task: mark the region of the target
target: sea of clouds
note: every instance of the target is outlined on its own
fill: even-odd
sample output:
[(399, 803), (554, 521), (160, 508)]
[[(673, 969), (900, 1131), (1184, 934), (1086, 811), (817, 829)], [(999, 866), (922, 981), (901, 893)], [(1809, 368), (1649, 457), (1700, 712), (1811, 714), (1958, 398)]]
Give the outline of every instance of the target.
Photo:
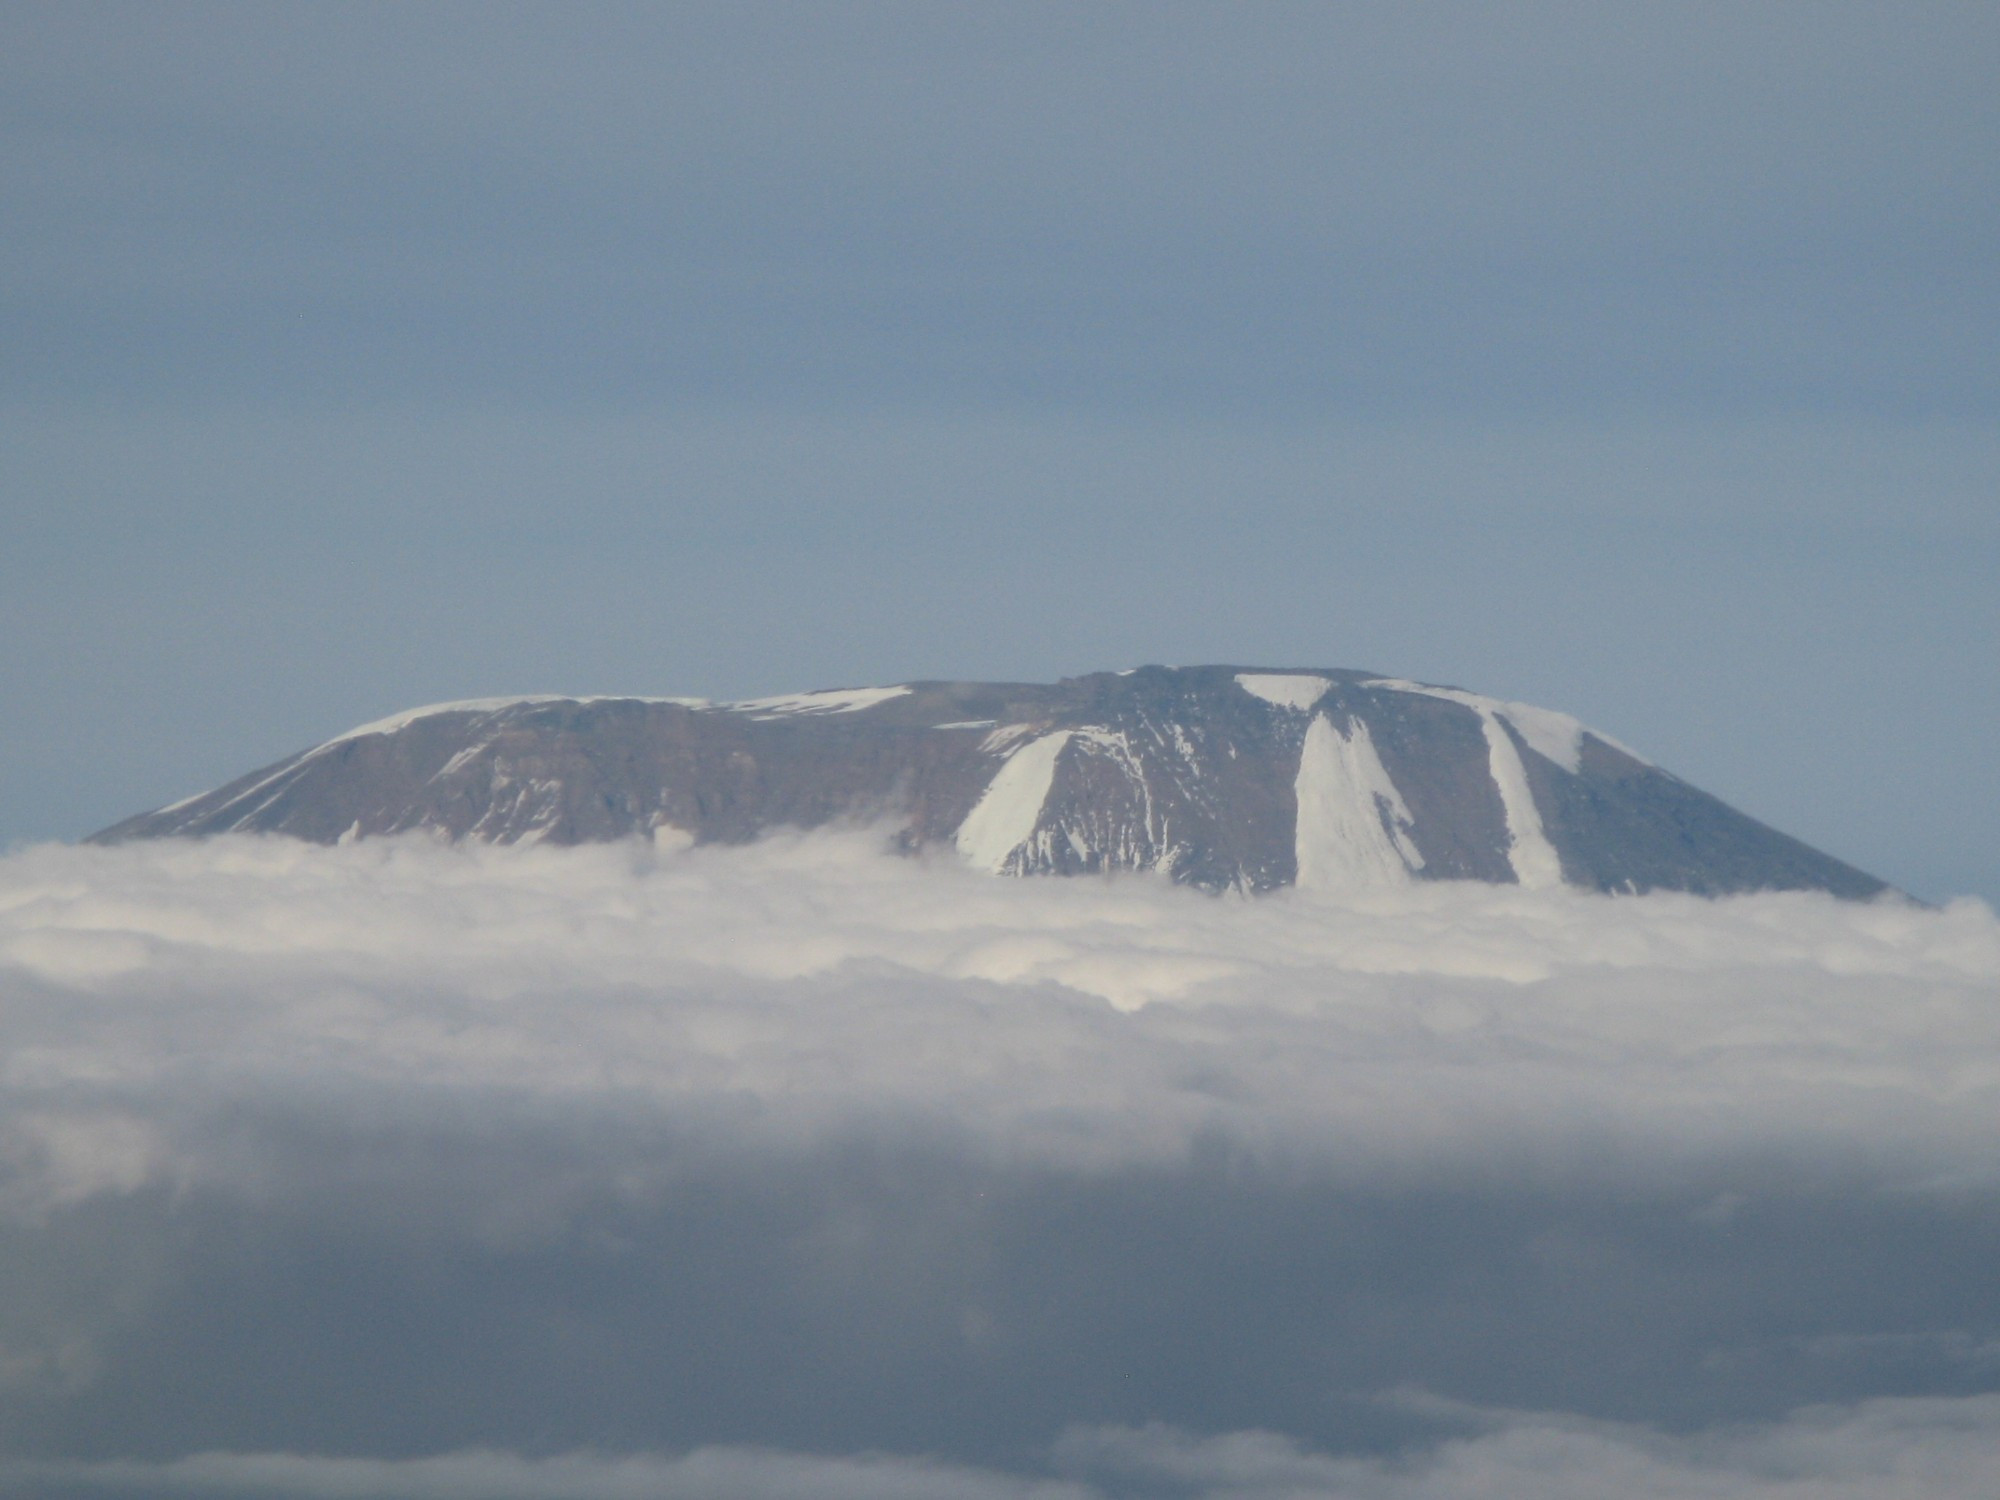
[(17, 1494), (659, 1496), (1928, 1496), (2000, 1490), (2000, 925), (1987, 908), (1769, 894), (1718, 901), (1440, 884), (1354, 897), (1214, 898), (1148, 879), (1010, 881), (884, 852), (879, 834), (853, 829), (722, 848), (486, 849), (399, 838), (328, 848), (263, 838), (19, 850), (0, 864), (0, 1491)]

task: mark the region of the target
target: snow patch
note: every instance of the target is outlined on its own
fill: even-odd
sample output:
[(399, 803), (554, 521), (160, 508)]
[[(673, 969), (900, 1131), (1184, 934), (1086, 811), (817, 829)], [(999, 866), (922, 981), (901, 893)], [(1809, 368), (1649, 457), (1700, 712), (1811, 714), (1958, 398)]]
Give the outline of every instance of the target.
[(1560, 858), (1546, 834), (1519, 749), (1506, 725), (1511, 724), (1529, 746), (1573, 774), (1579, 769), (1582, 725), (1570, 716), (1453, 689), (1431, 687), (1401, 680), (1380, 679), (1366, 685), (1445, 699), (1473, 709), (1479, 715), (1489, 754), (1489, 772), (1500, 797), (1510, 842), (1508, 857), (1519, 885), (1535, 889), (1551, 889), (1564, 884)]
[(1001, 874), (1016, 850), (1033, 836), (1054, 781), (1057, 759), (1073, 735), (1069, 730), (1051, 732), (1019, 746), (1010, 754), (956, 833), (955, 844), (961, 857), (976, 868)]
[(1401, 679), (1373, 679), (1362, 685), (1455, 701), (1485, 715), (1498, 715), (1506, 719), (1529, 747), (1573, 775), (1580, 772), (1581, 740), (1585, 733), (1641, 763), (1653, 764), (1621, 742), (1586, 726), (1570, 715), (1532, 705), (1487, 697), (1458, 689), (1431, 686)]
[(1309, 890), (1349, 890), (1406, 885), (1425, 861), (1408, 836), (1414, 820), (1374, 746), (1366, 724), (1356, 719), (1346, 735), (1324, 714), (1316, 716), (1307, 730), (1295, 784), (1297, 886)]
[(450, 777), (476, 761), (495, 742), (489, 739), (482, 739), (454, 754), (430, 779), (434, 782)]
[(721, 706), (730, 711), (746, 713), (759, 720), (798, 715), (820, 715), (857, 712), (910, 693), (912, 689), (906, 685), (815, 691), (733, 702)]
[(352, 728), (318, 746), (313, 753), (317, 754), (341, 743), (365, 736), (395, 733), (422, 719), (447, 714), (490, 714), (525, 705), (566, 704), (590, 704), (604, 702), (630, 702), (674, 705), (696, 709), (712, 707), (708, 699), (683, 697), (644, 697), (628, 695), (519, 695), (445, 702), (414, 708)]
[(983, 753), (999, 754), (1017, 742), (1035, 733), (1037, 726), (1030, 724), (1012, 724), (993, 729), (981, 742), (980, 749)]
[(1112, 730), (1099, 726), (1083, 726), (1070, 731), (1073, 737), (1099, 747), (1115, 750), (1130, 758), (1130, 746), (1126, 735), (1121, 731)]
[[(305, 755), (296, 757), (283, 763), (274, 771), (244, 790), (208, 811), (213, 815), (237, 807), (256, 794), (281, 782), (292, 775), (315, 752), (310, 752)], [(281, 786), (278, 791), (259, 805), (258, 810), (283, 793), (285, 788)], [(198, 799), (184, 799), (174, 807), (183, 807)], [(243, 821), (239, 818), (237, 826)]]
[(1498, 711), (1519, 733), (1528, 746), (1572, 774), (1580, 773), (1581, 744), (1585, 726), (1571, 716), (1522, 704), (1506, 704)]
[(1244, 673), (1236, 675), (1238, 685), (1254, 696), (1278, 706), (1302, 712), (1311, 710), (1330, 689), (1331, 681), (1321, 676), (1298, 674), (1262, 674)]
[(151, 816), (157, 817), (176, 812), (188, 807), (208, 796), (216, 789), (211, 788), (189, 795), (155, 810)]
[(1481, 724), (1488, 745), (1490, 773), (1499, 792), (1510, 840), (1509, 859), (1519, 884), (1530, 889), (1554, 889), (1564, 884), (1560, 858), (1546, 835), (1518, 747), (1495, 712), (1481, 712)]

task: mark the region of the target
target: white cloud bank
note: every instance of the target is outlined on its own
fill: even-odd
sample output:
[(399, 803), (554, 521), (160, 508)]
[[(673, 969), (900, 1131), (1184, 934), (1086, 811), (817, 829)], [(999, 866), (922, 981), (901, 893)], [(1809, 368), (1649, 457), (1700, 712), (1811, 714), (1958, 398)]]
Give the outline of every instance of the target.
[(881, 854), (868, 834), (782, 838), (735, 850), (445, 848), (420, 839), (329, 848), (262, 838), (29, 850), (0, 861), (0, 1039), (16, 1161), (39, 1160), (45, 1196), (131, 1189), (161, 1172), (203, 1170), (176, 1156), (146, 1098), (184, 1092), (364, 1084), (430, 1093), (485, 1088), (670, 1109), (722, 1098), (765, 1102), (758, 1129), (811, 1132), (856, 1115), (939, 1115), (1002, 1150), (1098, 1163), (1173, 1157), (1204, 1130), (1398, 1170), (1511, 1152), (1583, 1171), (1583, 1154), (1844, 1145), (1911, 1181), (1992, 1180), (2000, 1121), (2000, 922), (1975, 901), (1937, 910), (1800, 895), (1624, 898), (1451, 883), (1328, 901), (1293, 892), (1250, 901), (1212, 899), (1146, 879), (1009, 881)]
[[(745, 849), (448, 847), (417, 839), (325, 848), (265, 838), (26, 850), (0, 860), (0, 1456), (0, 1493), (366, 1495), (1504, 1496), (1920, 1496), (1993, 1492), (2000, 1469), (1992, 1235), (2000, 1204), (2000, 921), (1972, 901), (1940, 910), (1789, 894), (1712, 901), (1433, 884), (1357, 897), (1216, 899), (1146, 879), (1013, 881), (884, 853), (871, 833), (777, 837)], [(1404, 1383), (1472, 1400), (1620, 1420), (1446, 1411), (1386, 1460), (1352, 1403)], [(529, 1411), (543, 1456), (509, 1453)], [(994, 1453), (1045, 1455), (1016, 1475)]]

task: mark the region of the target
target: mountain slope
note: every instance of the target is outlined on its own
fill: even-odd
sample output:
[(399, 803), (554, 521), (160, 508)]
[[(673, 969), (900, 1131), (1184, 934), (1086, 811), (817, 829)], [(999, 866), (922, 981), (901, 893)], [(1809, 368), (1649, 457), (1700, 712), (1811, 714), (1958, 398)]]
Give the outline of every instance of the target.
[(104, 829), (95, 842), (255, 830), (326, 842), (422, 829), (458, 840), (575, 843), (679, 830), (699, 842), (742, 842), (773, 828), (863, 819), (888, 821), (906, 849), (949, 846), (973, 865), (1007, 875), (1150, 869), (1207, 889), (1367, 888), (1446, 878), (1614, 891), (1817, 889), (1863, 898), (1887, 889), (1882, 882), (1746, 817), (1563, 714), (1363, 672), (1211, 666), (1094, 674), (1049, 685), (929, 682), (716, 704), (693, 699), (525, 697), (436, 705), (364, 726), (217, 789)]

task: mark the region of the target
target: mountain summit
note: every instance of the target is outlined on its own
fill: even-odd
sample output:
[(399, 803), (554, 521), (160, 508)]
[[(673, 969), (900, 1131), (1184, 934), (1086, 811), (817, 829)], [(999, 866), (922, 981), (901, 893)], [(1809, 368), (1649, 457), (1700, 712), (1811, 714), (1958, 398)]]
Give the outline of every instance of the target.
[(948, 847), (979, 869), (1014, 875), (1152, 869), (1205, 889), (1368, 888), (1447, 878), (1612, 891), (1814, 889), (1867, 898), (1885, 883), (1747, 817), (1562, 713), (1360, 671), (1206, 666), (1091, 674), (1050, 685), (938, 682), (814, 692), (729, 703), (679, 698), (527, 697), (435, 704), (363, 726), (211, 791), (104, 829), (93, 842), (245, 831), (280, 833), (325, 843), (423, 829), (454, 840), (573, 843), (676, 831), (698, 843), (747, 841), (770, 829), (866, 819), (890, 823), (905, 849)]

